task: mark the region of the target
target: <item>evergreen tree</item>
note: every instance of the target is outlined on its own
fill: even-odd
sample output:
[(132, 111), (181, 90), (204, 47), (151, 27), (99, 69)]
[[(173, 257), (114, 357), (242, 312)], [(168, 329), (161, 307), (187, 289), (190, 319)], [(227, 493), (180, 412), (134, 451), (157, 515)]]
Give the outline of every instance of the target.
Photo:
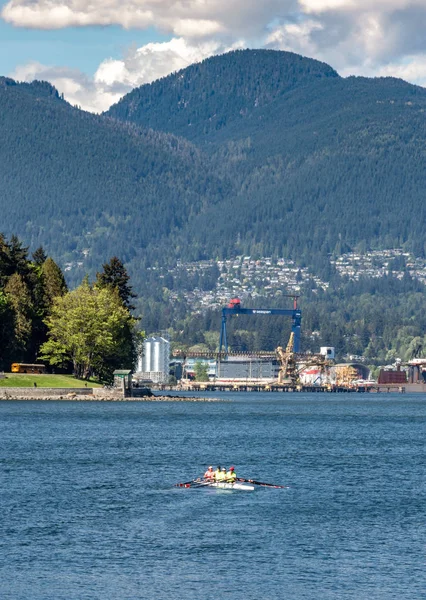
[(51, 303), (51, 290), (55, 288), (53, 281), (57, 281), (56, 287), (59, 294), (65, 283), (63, 276), (59, 268), (51, 259), (47, 258), (41, 247), (33, 255), (34, 263), (28, 259), (28, 250), (16, 236), (12, 236), (9, 241), (0, 233), (0, 293), (2, 297), (0, 316), (0, 361), (4, 367), (12, 362), (21, 360), (32, 362), (36, 360), (40, 345), (46, 341), (47, 327), (43, 321), (48, 314)]
[(47, 256), (42, 246), (41, 246), (34, 252), (33, 252), (32, 256), (34, 264), (41, 267), (46, 260)]
[(112, 289), (117, 289), (119, 295), (125, 307), (131, 310), (135, 309), (131, 302), (131, 298), (136, 298), (136, 294), (133, 293), (132, 288), (129, 284), (130, 278), (122, 262), (115, 256), (110, 259), (109, 263), (105, 263), (103, 266), (103, 271), (96, 274), (96, 283), (98, 287), (108, 287)]
[(8, 369), (14, 358), (13, 353), (14, 349), (13, 345), (15, 340), (14, 331), (14, 315), (8, 297), (0, 287), (0, 369), (3, 370)]
[(34, 309), (32, 324), (32, 331), (31, 342), (28, 346), (28, 350), (31, 357), (37, 357), (41, 345), (47, 341), (47, 326), (44, 319), (49, 315), (55, 296), (62, 296), (66, 293), (67, 289), (66, 283), (62, 272), (56, 263), (49, 257), (45, 258), (41, 264), (36, 264), (43, 259), (44, 251), (37, 253), (36, 260), (33, 264), (32, 285), (32, 293)]
[(10, 246), (3, 234), (0, 234), (0, 285), (4, 286), (6, 282), (8, 277), (14, 272), (10, 254)]
[(28, 258), (28, 247), (24, 247), (22, 243), (16, 235), (12, 235), (10, 239), (9, 246), (9, 252), (11, 264), (14, 272), (18, 273), (24, 277), (28, 277), (30, 270), (30, 266)]
[(67, 285), (63, 273), (57, 264), (49, 257), (42, 263), (42, 272), (46, 302), (49, 307), (53, 304), (54, 298), (58, 296), (63, 296), (67, 291)]
[(16, 359), (24, 355), (30, 339), (32, 331), (32, 319), (34, 307), (32, 302), (31, 293), (22, 275), (17, 272), (10, 276), (4, 289), (8, 302), (13, 311), (14, 335), (15, 341), (14, 348), (17, 353)]

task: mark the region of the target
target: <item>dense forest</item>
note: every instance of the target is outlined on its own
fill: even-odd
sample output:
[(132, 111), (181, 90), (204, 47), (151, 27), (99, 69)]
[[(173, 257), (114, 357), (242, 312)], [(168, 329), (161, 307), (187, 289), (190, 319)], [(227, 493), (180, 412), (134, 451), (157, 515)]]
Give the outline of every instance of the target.
[(70, 273), (70, 283), (75, 284), (88, 272), (94, 276), (98, 264), (116, 253), (129, 265), (136, 276), (141, 266), (177, 251), (182, 239), (180, 233), (190, 220), (223, 197), (226, 186), (204, 159), (201, 152), (185, 140), (84, 112), (70, 106), (47, 84), (17, 84), (11, 80), (0, 79), (0, 129), (2, 141), (0, 145), (0, 208), (2, 215), (1, 230), (7, 235), (18, 233), (31, 248), (41, 245), (63, 265), (68, 262), (85, 262), (80, 272)]
[[(308, 281), (303, 290), (305, 347), (334, 342), (341, 354), (362, 352), (385, 360), (394, 350), (408, 354), (411, 341), (424, 332), (424, 287), (409, 278), (401, 282), (346, 282), (335, 275), (329, 258), (351, 250), (403, 248), (420, 258), (426, 256), (425, 204), (426, 90), (394, 78), (342, 78), (328, 65), (287, 52), (245, 50), (214, 57), (131, 92), (103, 115), (92, 115), (69, 105), (49, 83), (19, 84), (9, 78), (0, 78), (0, 192), (1, 230), (9, 238), (14, 232), (33, 250), (42, 245), (64, 271), (71, 288), (78, 284), (87, 272), (93, 278), (99, 265), (115, 254), (124, 262), (140, 299), (135, 305), (147, 330), (156, 331), (173, 327), (182, 343), (201, 343), (202, 331), (218, 332), (217, 315), (192, 315), (188, 304), (169, 304), (159, 272), (177, 262), (248, 255), (289, 257), (331, 284), (327, 291), (313, 290)], [(244, 325), (233, 344), (258, 347), (286, 336), (285, 326), (258, 325), (264, 339), (255, 339)], [(395, 350), (399, 328), (406, 333), (401, 349)]]
[(0, 234), (0, 370), (9, 367), (12, 362), (35, 362), (41, 345), (47, 340), (47, 327), (45, 321), (50, 312), (55, 297), (64, 295), (67, 291), (66, 283), (62, 272), (53, 259), (47, 256), (41, 246), (29, 257), (28, 250), (17, 237), (13, 236), (8, 240)]
[(0, 370), (10, 370), (12, 362), (33, 364), (39, 362), (74, 373), (76, 377), (85, 379), (94, 376), (104, 381), (111, 381), (114, 369), (132, 366), (136, 360), (141, 335), (135, 328), (137, 321), (130, 313), (131, 301), (135, 298), (126, 269), (117, 257), (112, 258), (97, 275), (95, 283), (90, 284), (87, 276), (76, 290), (68, 291), (64, 276), (60, 268), (40, 247), (29, 256), (27, 247), (14, 235), (9, 240), (0, 234)]
[(320, 256), (365, 244), (369, 247), (399, 247), (403, 244), (418, 257), (425, 254), (425, 236), (422, 230), (426, 215), (423, 192), (426, 183), (424, 166), (426, 90), (393, 78), (368, 79), (359, 77), (341, 78), (328, 66), (290, 53), (269, 51), (239, 51), (207, 60), (161, 80), (135, 90), (110, 109), (109, 115), (185, 137), (208, 153), (219, 171), (231, 175), (234, 196), (212, 206), (208, 214), (201, 214), (187, 226), (195, 249), (203, 249), (208, 256), (240, 254), (289, 256), (312, 264), (313, 256)]

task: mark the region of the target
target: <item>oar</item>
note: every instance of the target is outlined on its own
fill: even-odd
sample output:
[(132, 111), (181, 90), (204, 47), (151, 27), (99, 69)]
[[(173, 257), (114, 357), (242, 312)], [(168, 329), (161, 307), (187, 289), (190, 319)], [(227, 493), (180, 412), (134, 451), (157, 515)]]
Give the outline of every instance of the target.
[(212, 482), (210, 482), (205, 480), (191, 480), (191, 481), (179, 483), (174, 484), (175, 487), (187, 487), (185, 488), (194, 487), (199, 487), (207, 485)]
[(190, 487), (199, 487), (208, 486), (215, 482), (212, 480), (202, 480), (198, 481), (196, 479), (193, 483), (193, 486)]
[(270, 487), (278, 489), (284, 489), (288, 488), (288, 486), (278, 485), (262, 482), (260, 482), (255, 480), (242, 478), (237, 478), (237, 480), (241, 482), (252, 483), (252, 484), (266, 487)]
[(194, 482), (194, 480), (193, 480), (186, 482), (182, 482), (174, 484), (174, 487), (190, 487)]

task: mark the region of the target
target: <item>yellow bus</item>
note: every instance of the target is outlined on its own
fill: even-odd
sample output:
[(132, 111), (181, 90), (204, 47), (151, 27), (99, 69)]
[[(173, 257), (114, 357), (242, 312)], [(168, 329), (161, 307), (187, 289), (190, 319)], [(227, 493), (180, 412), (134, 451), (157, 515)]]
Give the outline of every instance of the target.
[(45, 365), (41, 364), (32, 364), (16, 363), (11, 364), (11, 372), (16, 373), (22, 373), (41, 374), (45, 373)]

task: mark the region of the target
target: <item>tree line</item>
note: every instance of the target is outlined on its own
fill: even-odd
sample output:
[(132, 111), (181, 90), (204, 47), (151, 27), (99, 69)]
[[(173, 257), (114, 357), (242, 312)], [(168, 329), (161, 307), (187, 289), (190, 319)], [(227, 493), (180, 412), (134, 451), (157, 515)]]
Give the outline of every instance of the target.
[(27, 247), (14, 235), (9, 240), (0, 233), (0, 369), (9, 370), (12, 362), (33, 363), (43, 361), (53, 369), (71, 370), (76, 377), (85, 379), (95, 377), (103, 381), (110, 381), (115, 368), (132, 368), (136, 358), (142, 336), (137, 330), (137, 319), (132, 315), (134, 295), (125, 266), (116, 256), (104, 265), (92, 284), (86, 276), (78, 287), (73, 290), (68, 290), (63, 272), (51, 257), (40, 247), (29, 256)]

